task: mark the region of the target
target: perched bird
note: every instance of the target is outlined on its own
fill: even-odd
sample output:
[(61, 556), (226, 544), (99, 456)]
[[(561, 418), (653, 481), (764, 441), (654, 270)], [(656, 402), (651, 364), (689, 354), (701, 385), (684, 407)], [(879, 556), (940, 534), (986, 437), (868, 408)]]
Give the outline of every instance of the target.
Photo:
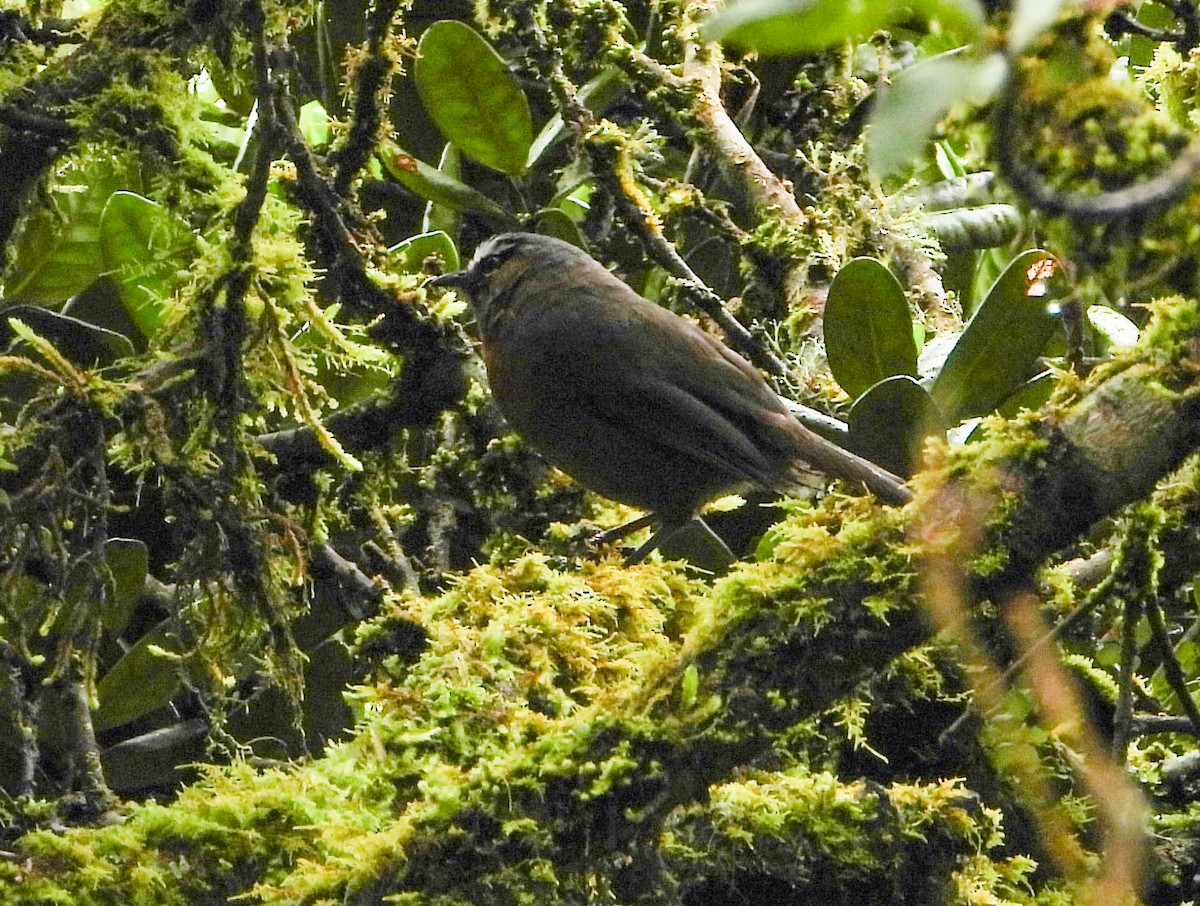
[(466, 269), (430, 280), (432, 285), (464, 290), (477, 316), (483, 356), (492, 393), (506, 419), (527, 442), (551, 462), (585, 486), (609, 498), (649, 511), (661, 530), (634, 555), (637, 559), (693, 519), (699, 507), (719, 496), (753, 487), (784, 491), (797, 486), (811, 467), (837, 477), (860, 480), (885, 501), (901, 504), (911, 497), (901, 480), (884, 469), (829, 442), (802, 426), (752, 365), (713, 336), (669, 310), (644, 299), (584, 251), (560, 239), (529, 233), (504, 233), (482, 242)]

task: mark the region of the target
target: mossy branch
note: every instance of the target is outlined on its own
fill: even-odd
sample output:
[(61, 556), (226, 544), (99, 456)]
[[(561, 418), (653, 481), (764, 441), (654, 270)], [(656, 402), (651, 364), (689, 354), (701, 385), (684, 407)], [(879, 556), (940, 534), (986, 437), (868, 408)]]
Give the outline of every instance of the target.
[[(908, 538), (913, 519), (946, 524), (947, 489), (960, 488), (993, 501), (991, 552), (979, 561), (1005, 564), (976, 579), (975, 594), (999, 596), (1028, 581), (1034, 568), (1101, 518), (1146, 495), (1200, 444), (1200, 310), (1193, 301), (1159, 305), (1140, 350), (1092, 378), (1075, 400), (1019, 423), (996, 424), (990, 441), (961, 448), (922, 477), (923, 493), (905, 510), (856, 511), (851, 504), (829, 503), (808, 537), (793, 539), (778, 561), (745, 566), (717, 585), (711, 619), (695, 628), (681, 658), (664, 670), (624, 709), (589, 712), (567, 731), (546, 735), (523, 752), (477, 766), (453, 792), (453, 802), (405, 838), (389, 868), (366, 879), (355, 902), (372, 903), (387, 892), (444, 890), (437, 878), (454, 877), (456, 889), (493, 867), (506, 848), (568, 867), (653, 837), (672, 808), (701, 799), (707, 787), (768, 748), (775, 733), (826, 708), (932, 632), (923, 617), (918, 573), (919, 539)], [(527, 818), (535, 819), (527, 839), (499, 830)]]

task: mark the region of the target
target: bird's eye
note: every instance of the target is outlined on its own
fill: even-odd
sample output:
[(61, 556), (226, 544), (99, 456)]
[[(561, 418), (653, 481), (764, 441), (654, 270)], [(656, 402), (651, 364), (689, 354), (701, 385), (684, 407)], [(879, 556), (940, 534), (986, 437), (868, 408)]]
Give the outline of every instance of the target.
[(476, 270), (482, 275), (488, 275), (498, 267), (504, 257), (497, 253), (492, 253), (487, 255), (480, 259), (476, 265)]

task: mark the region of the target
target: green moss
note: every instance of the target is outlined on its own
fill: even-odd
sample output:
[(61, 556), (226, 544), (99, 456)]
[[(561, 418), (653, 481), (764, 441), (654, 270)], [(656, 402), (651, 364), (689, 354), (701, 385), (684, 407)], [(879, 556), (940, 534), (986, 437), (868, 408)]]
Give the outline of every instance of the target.
[[(706, 889), (713, 895), (726, 883), (731, 889), (748, 883), (763, 884), (767, 878), (802, 886), (811, 894), (832, 897), (834, 902), (851, 902), (855, 891), (873, 901), (887, 901), (887, 888), (911, 897), (941, 900), (953, 874), (1001, 843), (998, 813), (981, 808), (961, 783), (876, 785), (840, 782), (834, 775), (797, 769), (781, 773), (758, 773), (712, 788), (709, 802), (677, 811), (664, 829), (661, 850), (670, 872), (684, 891)], [(937, 847), (938, 857), (928, 861), (928, 847)]]

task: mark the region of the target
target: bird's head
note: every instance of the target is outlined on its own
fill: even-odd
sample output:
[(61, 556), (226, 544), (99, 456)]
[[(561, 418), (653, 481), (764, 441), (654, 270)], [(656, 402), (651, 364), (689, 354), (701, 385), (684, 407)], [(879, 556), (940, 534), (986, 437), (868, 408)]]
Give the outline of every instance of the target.
[(466, 294), (474, 307), (481, 323), (485, 324), (511, 303), (517, 286), (528, 277), (539, 277), (563, 272), (583, 262), (594, 263), (585, 252), (561, 240), (539, 234), (514, 232), (495, 235), (481, 243), (466, 268), (431, 279), (428, 285), (460, 289)]

